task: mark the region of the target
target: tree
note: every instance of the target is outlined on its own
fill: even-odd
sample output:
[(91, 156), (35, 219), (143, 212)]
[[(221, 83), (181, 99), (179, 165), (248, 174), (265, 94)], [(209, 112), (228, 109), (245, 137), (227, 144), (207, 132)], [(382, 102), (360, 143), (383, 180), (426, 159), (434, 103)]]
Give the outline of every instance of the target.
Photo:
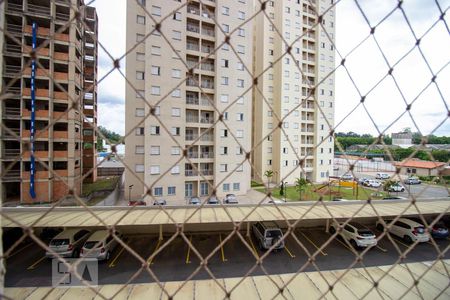
[(265, 175), (268, 179), (268, 186), (270, 189), (271, 179), (273, 176), (274, 172), (271, 170), (266, 170), (264, 174), (264, 177)]
[(282, 182), (280, 188), (280, 194), (279, 192), (280, 196), (282, 196), (284, 195), (284, 182)]
[(308, 184), (308, 181), (304, 178), (296, 178), (295, 185), (296, 191), (299, 192), (299, 199), (301, 202), (302, 198), (302, 190), (303, 192)]
[(391, 187), (397, 184), (397, 182), (393, 180), (386, 180), (383, 185), (383, 190), (387, 192), (388, 194), (389, 195), (390, 195), (390, 191)]

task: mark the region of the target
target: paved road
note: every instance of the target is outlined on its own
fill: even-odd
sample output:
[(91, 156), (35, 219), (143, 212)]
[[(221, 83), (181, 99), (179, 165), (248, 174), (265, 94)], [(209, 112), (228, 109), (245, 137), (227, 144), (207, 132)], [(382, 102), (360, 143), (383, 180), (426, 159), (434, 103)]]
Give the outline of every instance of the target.
[[(186, 239), (190, 239), (196, 250), (190, 248), (183, 238), (178, 236), (166, 245), (171, 236), (164, 236), (164, 240), (159, 243), (157, 236), (143, 235), (128, 236), (127, 244), (139, 255), (147, 260), (156, 249), (160, 249), (150, 265), (151, 269), (160, 281), (168, 281), (187, 280), (194, 272), (198, 272), (191, 279), (210, 279), (211, 275), (200, 265), (201, 258), (205, 258), (212, 253), (207, 265), (216, 278), (224, 278), (251, 275), (263, 275), (264, 271), (270, 274), (290, 273), (300, 271), (317, 271), (316, 267), (322, 270), (344, 269), (349, 267), (374, 266), (393, 264), (399, 261), (399, 251), (403, 252), (409, 247), (400, 240), (396, 239), (392, 241), (385, 237), (379, 241), (379, 247), (372, 249), (364, 255), (363, 262), (355, 263), (355, 255), (353, 251), (337, 239), (330, 239), (330, 235), (321, 228), (297, 228), (293, 236), (288, 236), (286, 242), (286, 249), (275, 253), (270, 253), (263, 261), (262, 267), (255, 265), (255, 254), (258, 258), (264, 254), (261, 250), (252, 247), (258, 244), (253, 238), (249, 240), (242, 234), (247, 243), (248, 248), (237, 234), (233, 234), (223, 247), (219, 246), (221, 240), (225, 240), (230, 233), (226, 232), (190, 236), (186, 234)], [(5, 286), (9, 287), (28, 286), (51, 286), (51, 261), (42, 258), (44, 253), (38, 246), (32, 245), (6, 260), (7, 269)], [(124, 283), (140, 269), (142, 264), (132, 253), (117, 247), (112, 254), (110, 262), (99, 263), (99, 284), (116, 283)], [(432, 261), (437, 259), (439, 252), (450, 246), (450, 239), (436, 240), (436, 246), (430, 243), (417, 244), (402, 262)], [(137, 283), (156, 281), (143, 269), (132, 282)], [(315, 266), (307, 262), (310, 255), (315, 255)], [(327, 243), (326, 247), (319, 252), (318, 248)], [(450, 258), (448, 250), (443, 257)], [(381, 234), (373, 229), (376, 234)]]

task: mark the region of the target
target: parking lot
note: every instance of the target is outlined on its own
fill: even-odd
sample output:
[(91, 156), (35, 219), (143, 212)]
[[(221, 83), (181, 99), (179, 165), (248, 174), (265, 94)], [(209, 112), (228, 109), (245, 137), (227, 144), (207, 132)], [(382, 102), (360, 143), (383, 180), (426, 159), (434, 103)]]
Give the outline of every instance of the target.
[[(286, 247), (281, 251), (270, 253), (264, 258), (262, 266), (255, 266), (256, 258), (265, 255), (264, 251), (257, 248), (258, 244), (253, 235), (249, 238), (243, 230), (240, 237), (237, 233), (223, 232), (215, 232), (201, 234), (170, 236), (165, 234), (161, 241), (158, 235), (125, 235), (124, 240), (128, 246), (149, 263), (151, 269), (160, 281), (188, 280), (193, 272), (198, 272), (190, 279), (207, 279), (212, 278), (200, 264), (201, 260), (209, 256), (207, 265), (211, 272), (217, 278), (237, 277), (247, 275), (277, 274), (301, 271), (316, 271), (315, 265), (321, 270), (345, 269), (353, 265), (353, 267), (386, 265), (398, 262), (400, 253), (405, 251), (410, 246), (392, 235), (393, 242), (386, 236), (379, 240), (377, 246), (369, 250), (364, 256), (362, 262), (354, 264), (355, 258), (354, 250), (341, 239), (333, 239), (329, 242), (331, 236), (322, 226), (313, 228), (296, 228), (293, 234), (286, 237), (285, 241)], [(15, 249), (7, 260), (6, 286), (51, 286), (51, 261), (45, 257), (45, 251), (33, 243), (26, 242)], [(109, 261), (99, 263), (99, 284), (118, 283), (125, 283), (135, 274), (134, 283), (156, 281), (144, 270), (136, 275), (142, 264), (134, 255), (119, 245), (114, 250)], [(428, 261), (437, 259), (439, 253), (431, 241), (414, 246), (402, 262)], [(435, 240), (438, 248), (442, 251), (449, 247), (450, 239)], [(376, 230), (374, 224), (366, 224), (377, 236), (381, 233)], [(315, 255), (314, 264), (307, 262), (310, 255)], [(192, 243), (193, 248), (188, 247), (187, 239)], [(444, 258), (450, 258), (449, 252), (445, 252)], [(222, 241), (226, 241), (222, 247), (220, 245)], [(248, 248), (243, 241), (247, 242)]]

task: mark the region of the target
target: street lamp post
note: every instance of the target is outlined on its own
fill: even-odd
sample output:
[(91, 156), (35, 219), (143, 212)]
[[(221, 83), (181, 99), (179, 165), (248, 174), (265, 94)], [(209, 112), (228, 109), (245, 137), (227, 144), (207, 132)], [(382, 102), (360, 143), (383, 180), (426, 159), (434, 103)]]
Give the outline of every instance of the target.
[(134, 185), (129, 185), (129, 203), (131, 200), (131, 192)]
[(286, 197), (287, 187), (287, 183), (289, 182), (284, 182), (284, 202), (286, 202)]

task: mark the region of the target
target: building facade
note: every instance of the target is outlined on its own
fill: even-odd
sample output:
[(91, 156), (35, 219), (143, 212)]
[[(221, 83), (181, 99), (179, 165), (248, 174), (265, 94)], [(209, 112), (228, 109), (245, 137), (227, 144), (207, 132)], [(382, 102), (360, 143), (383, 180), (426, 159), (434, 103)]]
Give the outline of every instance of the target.
[[(254, 69), (255, 76), (262, 74), (254, 91), (253, 130), (253, 162), (255, 166), (253, 177), (257, 181), (268, 180), (263, 174), (269, 170), (273, 172), (272, 182), (278, 184), (282, 181), (293, 184), (296, 178), (306, 178), (314, 182), (326, 181), (332, 173), (334, 148), (334, 140), (329, 134), (334, 125), (334, 79), (335, 59), (334, 55), (335, 27), (334, 7), (330, 9), (330, 1), (311, 1), (301, 0), (297, 1), (279, 0), (268, 2), (266, 10), (267, 16), (260, 14), (256, 17), (254, 34), (255, 34)], [(286, 50), (291, 47), (290, 55)], [(323, 15), (320, 21), (317, 15)]]
[[(191, 196), (206, 196), (215, 192), (220, 198), (228, 193), (244, 194), (250, 189), (251, 169), (247, 159), (251, 148), (252, 93), (251, 84), (253, 29), (253, 22), (244, 23), (253, 13), (253, 0), (222, 0), (190, 1), (185, 5), (179, 1), (155, 0), (140, 1), (157, 23), (164, 18), (158, 33), (152, 20), (135, 0), (127, 0), (127, 28), (126, 41), (127, 49), (132, 49), (127, 56), (126, 75), (130, 83), (126, 88), (126, 132), (132, 132), (126, 138), (126, 164), (132, 169), (125, 172), (125, 187), (131, 199), (153, 196), (166, 198), (170, 204), (181, 203)], [(231, 45), (223, 44), (225, 34), (230, 35)]]
[[(75, 16), (75, 12), (67, 1), (48, 0), (6, 0), (1, 3), (1, 25), (5, 30), (0, 36), (1, 61), (0, 65), (2, 77), (0, 84), (2, 102), (0, 106), (0, 113), (2, 120), (0, 151), (1, 155), (0, 174), (0, 192), (3, 204), (52, 202), (59, 200), (69, 194), (69, 187), (81, 192), (82, 174), (88, 172), (95, 162), (96, 136), (91, 126), (96, 126), (97, 95), (96, 90), (97, 64), (97, 42), (91, 35), (97, 36), (97, 16), (94, 8), (85, 6), (82, 0), (72, 0), (72, 4), (81, 9), (83, 22), (75, 21), (68, 23)], [(36, 49), (35, 96), (34, 107), (31, 98), (32, 25), (36, 24)], [(32, 166), (31, 151), (34, 147), (34, 182), (35, 198), (30, 195), (31, 172)], [(91, 173), (85, 178), (88, 182), (96, 179), (96, 172)], [(32, 140), (30, 130), (33, 122), (35, 130), (34, 140)], [(31, 116), (34, 108), (34, 123)]]

